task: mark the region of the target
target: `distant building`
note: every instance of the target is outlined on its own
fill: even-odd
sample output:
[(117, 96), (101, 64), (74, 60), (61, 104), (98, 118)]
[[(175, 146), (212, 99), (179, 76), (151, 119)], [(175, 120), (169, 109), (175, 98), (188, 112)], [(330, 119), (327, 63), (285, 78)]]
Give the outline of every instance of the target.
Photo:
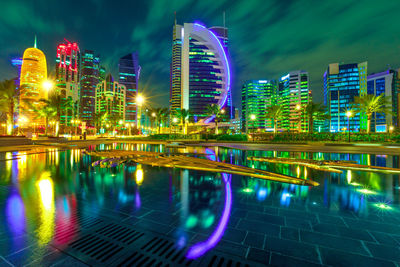
[(24, 51), (20, 78), (20, 108), (19, 106), (20, 118), (25, 117), (30, 124), (36, 123), (36, 124), (44, 126), (45, 124), (45, 118), (39, 118), (32, 108), (34, 106), (39, 107), (41, 105), (41, 99), (47, 99), (47, 91), (43, 87), (43, 83), (47, 78), (47, 69), (46, 58), (43, 52), (37, 48), (36, 41), (36, 37), (35, 39), (34, 47), (28, 48)]
[[(246, 132), (250, 129), (259, 129), (272, 131), (274, 127), (272, 120), (266, 118), (267, 113), (266, 110), (267, 106), (276, 104), (276, 90), (277, 88), (275, 80), (252, 80), (247, 82), (243, 84), (241, 96), (242, 108), (242, 114), (241, 118), (242, 122), (242, 127)], [(252, 120), (251, 116), (254, 116), (254, 120)]]
[(302, 110), (308, 103), (312, 101), (311, 88), (310, 90), (308, 72), (300, 70), (292, 71), (285, 75), (280, 78), (279, 83), (277, 97), (277, 102), (283, 109), (283, 119), (279, 121), (278, 125), (280, 129), (284, 130), (288, 130), (304, 132), (308, 131), (308, 120), (302, 116)]
[(20, 84), (21, 70), (23, 59), (21, 58), (22, 57), (12, 58), (11, 63), (12, 65), (17, 68), (17, 74), (14, 80), (16, 88), (16, 94), (17, 102), (15, 106), (15, 109), (14, 118), (16, 121), (17, 117), (16, 117), (19, 113), (19, 109), (20, 91)]
[[(367, 95), (367, 62), (361, 63), (345, 64), (331, 63), (324, 75), (324, 104), (327, 106), (329, 114), (331, 117), (329, 129), (330, 132), (339, 132), (346, 131), (348, 126), (348, 119), (345, 114), (347, 109), (351, 109), (351, 104), (354, 100), (355, 96)], [(366, 129), (366, 118), (358, 115), (350, 118), (350, 131), (360, 131), (360, 129)]]
[(136, 98), (138, 90), (140, 71), (139, 61), (137, 52), (131, 53), (120, 58), (119, 63), (119, 80), (118, 80), (120, 84), (125, 85), (126, 89), (126, 104), (125, 113), (126, 111), (125, 117), (127, 122), (135, 122), (137, 114), (136, 113)]
[(124, 85), (120, 84), (114, 80), (110, 73), (105, 77), (105, 80), (99, 83), (96, 88), (95, 101), (95, 113), (107, 113), (110, 118), (114, 117), (125, 122), (125, 114), (126, 101), (125, 103), (126, 95), (126, 89)]
[(60, 93), (62, 98), (66, 101), (70, 102), (70, 107), (62, 111), (60, 124), (67, 126), (71, 125), (71, 120), (79, 117), (80, 99), (80, 52), (78, 44), (75, 42), (72, 43), (65, 39), (65, 43), (62, 43), (57, 46), (56, 69), (56, 86)]
[(383, 72), (368, 75), (367, 80), (367, 94), (375, 95), (376, 96), (383, 95), (388, 98), (392, 112), (392, 114), (376, 113), (372, 114), (371, 125), (371, 132), (385, 132), (388, 130), (388, 126), (393, 125), (397, 125), (398, 109), (398, 105), (399, 81), (399, 72), (396, 70), (388, 70)]
[(216, 35), (217, 29), (212, 30), (196, 23), (185, 23), (183, 26), (175, 24), (173, 30), (173, 50), (171, 70), (171, 110), (182, 109), (188, 109), (192, 111), (195, 121), (209, 122), (214, 118), (206, 116), (206, 106), (210, 104), (217, 104), (222, 108), (227, 106), (230, 88), (230, 68), (224, 42), (220, 41), (225, 37)]
[(96, 55), (93, 51), (89, 50), (85, 50), (82, 54), (81, 61), (81, 72), (80, 87), (81, 91), (80, 100), (80, 114), (81, 120), (85, 122), (89, 126), (93, 126), (95, 122), (93, 122), (95, 111), (95, 101), (96, 87), (99, 82), (99, 68), (100, 60), (99, 55)]

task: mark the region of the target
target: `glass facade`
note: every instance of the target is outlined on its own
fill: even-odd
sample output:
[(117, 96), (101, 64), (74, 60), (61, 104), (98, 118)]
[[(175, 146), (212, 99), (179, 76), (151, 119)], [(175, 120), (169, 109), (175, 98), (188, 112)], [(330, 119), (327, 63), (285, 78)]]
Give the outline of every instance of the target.
[[(274, 127), (272, 119), (266, 119), (266, 108), (277, 103), (277, 86), (275, 80), (251, 80), (253, 81), (248, 81), (243, 85), (241, 94), (242, 110), (242, 126), (245, 130), (257, 128), (265, 130), (273, 130)], [(251, 120), (251, 115), (255, 115), (255, 119)]]
[(126, 55), (119, 60), (119, 83), (126, 87), (126, 99), (125, 118), (127, 122), (136, 122), (136, 99), (138, 88), (140, 72), (140, 68), (139, 63), (138, 54), (139, 53), (136, 52)]
[(89, 50), (85, 50), (82, 55), (81, 64), (81, 77), (80, 84), (81, 90), (80, 109), (81, 117), (82, 121), (86, 122), (87, 126), (93, 126), (93, 116), (95, 112), (95, 97), (96, 87), (99, 82), (99, 68), (100, 60), (99, 55), (95, 55), (94, 51)]
[(170, 110), (177, 110), (181, 108), (181, 70), (182, 40), (182, 33), (183, 29), (181, 25), (176, 25), (176, 22), (173, 28), (172, 60), (170, 74)]
[(108, 74), (105, 79), (105, 80), (98, 84), (96, 88), (96, 94), (95, 113), (107, 113), (109, 117), (116, 117), (120, 120), (125, 121), (125, 109), (126, 105), (125, 101), (126, 97), (126, 90), (125, 86), (115, 82), (111, 74)]
[[(329, 65), (328, 69), (324, 75), (324, 102), (328, 108), (328, 111), (331, 117), (329, 130), (332, 132), (336, 132), (347, 131), (349, 121), (345, 114), (347, 109), (353, 109), (351, 104), (354, 100), (354, 97), (366, 94), (367, 92), (367, 62), (363, 62), (365, 63), (343, 64), (334, 63)], [(366, 129), (366, 118), (363, 116), (358, 114), (350, 119), (350, 131), (360, 131), (360, 129)]]

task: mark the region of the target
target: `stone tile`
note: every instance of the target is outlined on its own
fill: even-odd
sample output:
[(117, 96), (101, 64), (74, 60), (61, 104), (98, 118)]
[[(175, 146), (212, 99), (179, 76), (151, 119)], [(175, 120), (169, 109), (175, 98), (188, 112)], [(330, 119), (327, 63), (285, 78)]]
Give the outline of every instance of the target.
[(339, 225), (343, 226), (347, 226), (342, 218), (342, 217), (337, 216), (333, 216), (324, 214), (318, 214), (319, 219), (320, 223), (326, 223)]
[(6, 260), (16, 266), (22, 266), (34, 261), (39, 261), (44, 257), (57, 251), (54, 248), (46, 246), (43, 247), (31, 246), (27, 248), (5, 257)]
[(338, 236), (368, 241), (369, 242), (373, 242), (375, 241), (372, 237), (367, 231), (358, 229), (351, 229), (347, 227), (339, 226), (332, 224), (328, 224), (323, 223), (319, 224), (313, 225), (313, 229), (315, 232), (319, 232)]
[(0, 257), (0, 266), (5, 266), (3, 267), (11, 266), (15, 266), (13, 265), (4, 258), (1, 256)]
[(323, 264), (334, 266), (341, 266), (345, 267), (354, 266), (361, 266), (366, 267), (368, 266), (393, 267), (397, 266), (393, 262), (364, 256), (334, 249), (320, 247), (319, 248)]
[(312, 230), (311, 224), (310, 221), (302, 219), (292, 218), (286, 217), (286, 226), (294, 228), (296, 228), (308, 230)]
[(350, 252), (357, 253), (365, 255), (370, 255), (365, 249), (361, 241), (352, 239), (325, 234), (315, 232), (311, 232), (302, 230), (300, 232), (300, 241), (327, 247), (333, 248)]
[(17, 252), (25, 249), (37, 243), (33, 241), (31, 237), (27, 235), (22, 235), (24, 236), (19, 236), (15, 238), (11, 237), (12, 238), (8, 237), (0, 241), (0, 255), (2, 255), (6, 256)]
[(316, 214), (302, 211), (298, 211), (293, 209), (280, 209), (279, 211), (279, 215), (283, 216), (288, 217), (306, 220), (313, 222), (317, 222), (317, 218)]
[(395, 261), (400, 262), (400, 250), (399, 246), (392, 246), (376, 244), (369, 243), (365, 243), (367, 247), (371, 253), (374, 257), (383, 259), (387, 260), (391, 260)]
[(278, 215), (279, 209), (274, 207), (266, 206), (264, 208), (264, 213), (270, 214), (273, 215)]
[(172, 227), (164, 224), (154, 222), (154, 221), (143, 219), (142, 219), (135, 224), (135, 228), (139, 228), (152, 231), (157, 233), (164, 234), (168, 233), (169, 232), (173, 229)]
[(265, 242), (264, 250), (280, 253), (287, 256), (291, 256), (302, 259), (318, 263), (320, 263), (320, 261), (316, 246), (304, 243), (294, 241), (290, 240), (286, 240), (267, 236)]
[(224, 252), (229, 254), (241, 257), (245, 257), (248, 247), (244, 245), (239, 245), (241, 244), (234, 243), (227, 241), (221, 240), (217, 245), (215, 248), (216, 249)]
[(142, 217), (142, 218), (150, 220), (157, 222), (161, 222), (164, 224), (170, 225), (179, 220), (181, 219), (169, 213), (158, 211), (155, 210), (148, 213)]
[(224, 240), (233, 242), (237, 243), (241, 243), (245, 238), (247, 233), (245, 230), (241, 230), (227, 227), (222, 238)]
[(295, 266), (301, 266), (310, 267), (323, 266), (320, 264), (311, 262), (296, 258), (284, 255), (281, 255), (276, 253), (272, 253), (271, 256), (270, 266), (286, 266), (290, 267)]
[(395, 246), (399, 246), (400, 244), (400, 242), (395, 239), (392, 235), (384, 233), (379, 232), (375, 232), (371, 231), (369, 233), (375, 238), (378, 243), (383, 244)]
[(257, 221), (250, 220), (244, 219), (239, 222), (238, 229), (246, 230), (251, 229), (252, 231), (265, 234), (269, 236), (273, 236), (278, 237), (280, 232), (280, 227), (277, 225), (265, 223)]
[(398, 225), (388, 224), (384, 223), (361, 220), (359, 220), (346, 218), (344, 219), (349, 226), (349, 228), (356, 229), (361, 229), (373, 231), (386, 233), (390, 234), (394, 234), (396, 235), (400, 233), (400, 226)]
[(270, 254), (270, 252), (268, 251), (263, 250), (255, 248), (250, 248), (247, 257), (247, 259), (257, 262), (259, 262), (266, 265), (269, 264)]
[(260, 233), (248, 232), (246, 237), (244, 241), (244, 244), (249, 246), (261, 249), (263, 249), (264, 243), (265, 235)]
[(296, 241), (300, 241), (300, 238), (299, 229), (295, 228), (287, 227), (281, 227), (281, 238), (283, 239), (287, 239)]
[(281, 225), (285, 225), (285, 218), (281, 216), (272, 215), (263, 213), (255, 212), (250, 212), (252, 211), (248, 212), (246, 219), (251, 220), (259, 221), (267, 223)]

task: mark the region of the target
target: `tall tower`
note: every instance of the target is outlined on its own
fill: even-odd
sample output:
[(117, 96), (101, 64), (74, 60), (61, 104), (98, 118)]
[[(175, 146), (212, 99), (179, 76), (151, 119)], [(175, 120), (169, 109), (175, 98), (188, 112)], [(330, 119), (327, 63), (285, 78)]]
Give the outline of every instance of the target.
[(206, 123), (210, 122), (214, 118), (206, 116), (206, 106), (210, 104), (217, 104), (221, 109), (227, 105), (230, 88), (230, 68), (227, 55), (224, 44), (213, 31), (197, 23), (185, 23), (183, 27), (179, 25), (174, 25), (174, 39), (173, 48), (171, 94), (171, 108), (190, 109), (194, 115), (195, 121), (202, 121)]
[[(362, 96), (367, 94), (367, 62), (362, 63), (342, 64), (334, 63), (329, 65), (327, 70), (324, 74), (324, 104), (327, 106), (330, 117), (331, 117), (329, 131), (332, 132), (337, 132), (346, 131), (348, 126), (348, 120), (345, 114), (345, 109), (351, 109), (351, 104), (354, 100), (354, 96)], [(350, 131), (360, 131), (360, 129), (366, 129), (366, 119), (363, 115), (353, 117), (350, 121)]]
[(95, 113), (95, 97), (96, 87), (99, 82), (99, 78), (100, 60), (99, 55), (95, 55), (93, 51), (89, 50), (85, 50), (81, 58), (81, 73), (80, 86), (81, 90), (80, 101), (80, 116), (82, 120), (89, 126), (93, 126), (93, 117)]
[(136, 99), (138, 88), (140, 72), (140, 68), (139, 64), (138, 53), (134, 52), (126, 55), (120, 58), (119, 63), (119, 84), (125, 85), (126, 89), (126, 98), (125, 102), (126, 104), (125, 110), (126, 114), (125, 113), (125, 118), (127, 122), (135, 122), (137, 114), (136, 113)]
[(80, 52), (78, 44), (75, 42), (72, 43), (65, 39), (65, 43), (62, 43), (57, 46), (56, 69), (56, 86), (60, 93), (62, 98), (66, 101), (70, 102), (71, 107), (62, 112), (61, 116), (61, 120), (60, 124), (68, 126), (71, 125), (71, 120), (77, 117), (79, 113), (80, 89)]
[(21, 69), (20, 84), (20, 105), (19, 109), (20, 115), (20, 119), (23, 115), (31, 124), (36, 123), (39, 125), (44, 125), (45, 121), (44, 118), (38, 118), (36, 113), (33, 111), (32, 106), (38, 106), (42, 105), (40, 101), (42, 99), (47, 99), (47, 91), (43, 87), (43, 83), (47, 78), (47, 68), (46, 59), (44, 53), (36, 47), (36, 36), (34, 46), (35, 47), (28, 48), (24, 51), (23, 56)]

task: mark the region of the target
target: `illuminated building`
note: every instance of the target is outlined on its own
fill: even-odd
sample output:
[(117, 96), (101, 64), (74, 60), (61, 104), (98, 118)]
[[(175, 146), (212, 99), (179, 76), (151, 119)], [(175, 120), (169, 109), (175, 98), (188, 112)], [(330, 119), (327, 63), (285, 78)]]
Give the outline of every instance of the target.
[(377, 113), (373, 113), (371, 120), (371, 132), (385, 132), (388, 130), (388, 126), (397, 124), (398, 105), (399, 81), (399, 72), (395, 70), (388, 70), (383, 72), (368, 75), (367, 80), (367, 94), (378, 96), (383, 94), (386, 97), (390, 99), (390, 105), (392, 108), (392, 114)]
[(183, 26), (175, 24), (173, 32), (173, 53), (171, 71), (171, 109), (187, 109), (192, 111), (195, 121), (203, 119), (206, 123), (210, 122), (213, 118), (207, 118), (206, 114), (206, 106), (210, 104), (218, 104), (221, 108), (227, 105), (230, 88), (230, 68), (224, 42), (210, 29), (196, 23), (185, 23)]
[(123, 120), (125, 123), (125, 113), (126, 101), (125, 103), (126, 95), (126, 90), (125, 86), (120, 84), (114, 80), (110, 73), (108, 74), (105, 80), (98, 84), (96, 88), (95, 101), (95, 112), (97, 113), (106, 112), (110, 118), (111, 117), (118, 118), (118, 120)]
[[(324, 103), (328, 110), (330, 117), (331, 116), (329, 130), (331, 132), (337, 132), (346, 131), (348, 126), (348, 119), (345, 114), (346, 110), (352, 108), (351, 104), (354, 100), (355, 96), (367, 95), (367, 62), (362, 63), (344, 64), (333, 63), (329, 65), (327, 70), (324, 74)], [(360, 131), (360, 129), (366, 129), (366, 117), (357, 115), (350, 119), (350, 127), (351, 131)]]
[(24, 51), (22, 64), (21, 68), (20, 85), (20, 109), (19, 107), (20, 117), (23, 116), (31, 123), (35, 123), (39, 125), (44, 125), (45, 123), (44, 118), (38, 118), (32, 109), (32, 106), (36, 106), (36, 107), (41, 105), (40, 99), (47, 99), (47, 91), (43, 88), (42, 84), (47, 78), (47, 67), (46, 60), (45, 56), (43, 52), (37, 48), (36, 41), (36, 37), (35, 39), (34, 47), (28, 48)]
[(19, 107), (20, 89), (20, 84), (21, 70), (23, 59), (21, 58), (22, 57), (12, 58), (11, 63), (12, 65), (17, 68), (17, 75), (14, 79), (16, 88), (16, 94), (17, 102), (15, 108), (15, 114), (19, 114)]
[[(245, 83), (242, 88), (242, 126), (246, 131), (249, 129), (260, 128), (264, 130), (269, 129), (270, 130), (274, 128), (272, 120), (266, 118), (266, 108), (271, 105), (276, 104), (276, 92), (277, 88), (275, 80), (252, 80)], [(251, 115), (255, 115), (255, 119), (251, 119)]]
[(82, 55), (81, 60), (81, 73), (80, 86), (81, 90), (80, 103), (80, 112), (82, 121), (86, 122), (87, 125), (93, 125), (93, 116), (95, 112), (95, 97), (96, 87), (99, 82), (99, 67), (100, 59), (98, 55), (95, 55), (93, 51), (89, 50), (85, 50)]
[(308, 72), (299, 70), (297, 71), (292, 71), (285, 75), (281, 77), (279, 81), (278, 92), (278, 99), (277, 104), (283, 108), (283, 119), (278, 122), (278, 128), (282, 129), (291, 130), (303, 131), (304, 132), (308, 130), (308, 120), (302, 116), (302, 109), (312, 100), (311, 91), (309, 87), (309, 79)]
[(119, 63), (119, 83), (126, 86), (126, 91), (126, 101), (125, 99), (126, 104), (125, 113), (126, 111), (125, 117), (127, 122), (136, 122), (136, 99), (139, 81), (140, 71), (139, 61), (137, 52), (135, 52), (124, 56), (120, 58)]
[(72, 108), (63, 110), (61, 116), (61, 125), (71, 125), (71, 120), (78, 117), (79, 112), (80, 90), (80, 52), (78, 44), (75, 42), (72, 43), (65, 39), (66, 43), (62, 43), (57, 46), (56, 69), (56, 86), (60, 93), (62, 98), (66, 100), (72, 101)]

